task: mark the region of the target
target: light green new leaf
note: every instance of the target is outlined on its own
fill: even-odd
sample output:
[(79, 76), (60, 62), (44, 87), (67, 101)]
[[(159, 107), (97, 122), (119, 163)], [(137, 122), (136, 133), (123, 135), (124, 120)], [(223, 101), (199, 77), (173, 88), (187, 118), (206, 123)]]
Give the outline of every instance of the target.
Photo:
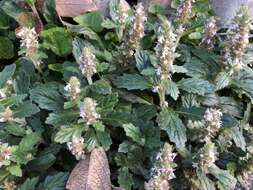
[(7, 168), (9, 172), (13, 175), (18, 177), (22, 177), (22, 171), (20, 165), (12, 165)]
[(100, 12), (96, 12), (96, 11), (94, 12), (86, 13), (82, 15), (75, 17), (74, 20), (79, 24), (83, 26), (88, 27), (95, 31), (96, 32), (101, 32), (103, 29), (102, 24), (104, 19), (103, 18), (103, 17)]
[(214, 89), (218, 90), (222, 89), (228, 86), (231, 80), (230, 76), (228, 72), (222, 72), (220, 73), (219, 73), (216, 79), (216, 88)]
[(163, 109), (159, 114), (157, 118), (157, 122), (161, 129), (165, 130), (167, 133), (171, 141), (175, 143), (178, 148), (181, 148), (185, 146), (185, 142), (187, 141), (186, 134), (186, 129), (183, 123), (179, 117), (177, 113), (176, 113), (170, 108), (165, 108), (167, 109)]
[(61, 27), (56, 27), (45, 30), (41, 33), (41, 36), (43, 40), (43, 46), (47, 49), (49, 49), (53, 51), (56, 55), (61, 56), (65, 56), (71, 53), (72, 51), (72, 40), (71, 33), (65, 29)]
[(129, 137), (134, 141), (141, 145), (144, 145), (145, 143), (145, 139), (141, 133), (140, 129), (132, 124), (130, 123), (128, 124), (123, 124), (123, 127), (125, 131), (127, 136)]
[(130, 173), (129, 172), (128, 168), (126, 167), (124, 167), (120, 169), (119, 172), (118, 178), (118, 182), (121, 188), (122, 188), (126, 190), (131, 190), (131, 188), (134, 183), (133, 179), (133, 175)]
[(206, 94), (207, 93), (212, 93), (214, 90), (214, 85), (205, 80), (201, 79), (193, 78), (186, 78), (188, 79), (183, 79), (181, 80), (177, 83), (179, 88), (186, 91), (186, 92), (191, 93), (202, 95)]
[[(5, 66), (5, 67), (0, 73), (0, 88), (3, 88), (5, 83), (12, 77), (16, 69), (16, 65), (14, 64), (10, 65)], [(1, 44), (0, 46), (1, 48)], [(0, 53), (1, 55), (1, 51)]]
[(114, 84), (119, 88), (125, 88), (129, 90), (144, 90), (152, 87), (152, 84), (148, 82), (145, 78), (140, 75), (136, 74), (123, 74), (123, 76), (118, 76), (114, 82)]

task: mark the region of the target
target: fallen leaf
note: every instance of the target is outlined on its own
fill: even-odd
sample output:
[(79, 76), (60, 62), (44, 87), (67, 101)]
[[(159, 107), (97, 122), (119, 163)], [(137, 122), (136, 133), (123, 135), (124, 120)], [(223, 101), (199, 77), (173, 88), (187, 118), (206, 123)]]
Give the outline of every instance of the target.
[(80, 161), (75, 167), (71, 173), (66, 186), (67, 189), (70, 190), (111, 190), (110, 172), (109, 167), (109, 166), (106, 154), (103, 148), (101, 147), (102, 148), (97, 148), (92, 151), (91, 154), (86, 157), (86, 159)]
[(86, 12), (97, 11), (98, 9), (96, 5), (93, 0), (56, 0), (56, 8), (57, 12), (60, 17), (74, 17), (82, 14)]

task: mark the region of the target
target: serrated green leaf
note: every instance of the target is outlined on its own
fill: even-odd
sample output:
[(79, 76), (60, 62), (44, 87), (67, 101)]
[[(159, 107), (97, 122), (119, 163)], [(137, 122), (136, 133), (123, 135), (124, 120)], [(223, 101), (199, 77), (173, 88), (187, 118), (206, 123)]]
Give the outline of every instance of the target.
[[(0, 88), (3, 88), (4, 84), (12, 77), (16, 69), (16, 65), (14, 64), (10, 65), (5, 66), (5, 67), (0, 73)], [(1, 55), (1, 51), (0, 53)]]
[(252, 101), (253, 99), (253, 71), (248, 69), (249, 70), (241, 70), (239, 73), (238, 79), (236, 79), (234, 83), (240, 90), (243, 90), (239, 92), (244, 93), (250, 98), (251, 98)]
[(95, 11), (95, 12), (86, 13), (82, 15), (75, 17), (74, 20), (79, 24), (83, 26), (88, 27), (95, 31), (96, 32), (101, 32), (103, 29), (102, 25), (103, 21), (103, 17), (100, 12)]
[(223, 190), (234, 189), (236, 185), (237, 180), (228, 172), (230, 171), (223, 170), (219, 168), (215, 165), (213, 165), (213, 166), (209, 168), (210, 173), (218, 180), (218, 186), (220, 190)]
[(235, 142), (236, 146), (240, 148), (244, 151), (245, 151), (246, 147), (246, 142), (244, 137), (242, 133), (239, 128), (240, 127), (235, 126), (237, 127), (234, 127), (230, 128), (232, 137), (234, 142)]
[(28, 134), (23, 138), (19, 144), (17, 149), (14, 151), (13, 156), (13, 157), (17, 163), (20, 163), (25, 164), (33, 158), (32, 155), (33, 152), (36, 151), (35, 146), (38, 145), (41, 140), (41, 137), (39, 133), (32, 133)]
[(196, 171), (199, 181), (200, 181), (200, 185), (199, 189), (204, 190), (215, 190), (215, 188), (214, 184), (205, 174), (201, 169), (197, 169), (197, 173)]
[(191, 93), (202, 95), (205, 95), (207, 93), (212, 93), (214, 90), (214, 85), (205, 80), (201, 79), (193, 78), (189, 78), (187, 79), (183, 79), (181, 80), (177, 83), (179, 88), (186, 91), (186, 92)]
[(8, 133), (13, 135), (16, 136), (25, 136), (26, 132), (26, 130), (22, 127), (18, 125), (11, 123), (9, 124), (5, 127), (5, 129)]
[(104, 80), (99, 80), (97, 81), (90, 86), (90, 89), (95, 92), (101, 94), (105, 95), (107, 94), (111, 94), (112, 92), (112, 88), (108, 81)]
[(82, 127), (74, 127), (62, 126), (58, 132), (56, 133), (55, 138), (54, 137), (55, 142), (62, 143), (70, 142), (74, 136), (76, 137), (80, 137), (82, 132), (84, 128)]
[(129, 90), (144, 90), (152, 87), (152, 83), (151, 85), (145, 78), (140, 75), (136, 74), (124, 74), (123, 76), (117, 77), (114, 83), (118, 88), (125, 88)]
[(107, 29), (113, 29), (118, 27), (116, 24), (109, 19), (105, 19), (101, 25), (103, 25), (101, 26)]
[(108, 94), (110, 95), (100, 97), (96, 99), (98, 106), (97, 111), (98, 109), (98, 111), (102, 116), (106, 116), (108, 114), (113, 111), (114, 108), (118, 102), (118, 95), (115, 93), (111, 94)]
[(141, 145), (144, 145), (145, 143), (145, 139), (141, 133), (140, 129), (132, 124), (130, 123), (128, 124), (124, 124), (123, 127), (125, 131), (127, 136), (129, 137), (134, 141)]
[(46, 123), (51, 125), (58, 126), (73, 122), (75, 119), (79, 117), (79, 109), (78, 111), (68, 110), (69, 111), (65, 111), (58, 113), (50, 113), (46, 120)]
[(72, 51), (72, 38), (70, 32), (63, 28), (59, 27), (56, 27), (45, 30), (40, 34), (43, 39), (43, 46), (47, 49), (49, 49), (53, 51), (56, 55), (61, 56), (65, 56), (71, 53)]
[(26, 179), (26, 181), (17, 189), (20, 190), (35, 190), (35, 188), (38, 182), (38, 178), (34, 177), (35, 178), (30, 178)]
[(55, 163), (56, 159), (56, 158), (53, 154), (49, 153), (50, 154), (47, 154), (39, 156), (35, 159), (28, 163), (27, 168), (28, 166), (28, 171), (31, 172), (41, 172), (45, 171), (49, 168)]
[(214, 89), (218, 90), (222, 89), (228, 86), (231, 80), (230, 75), (228, 72), (222, 72), (220, 73), (219, 73), (216, 79), (216, 88)]
[(170, 80), (164, 80), (162, 84), (164, 85), (166, 92), (166, 94), (170, 95), (174, 100), (177, 100), (180, 92), (179, 91), (179, 90), (176, 83)]
[(105, 150), (105, 151), (109, 150), (112, 143), (111, 137), (110, 136), (109, 131), (105, 130), (107, 131), (98, 131), (96, 132), (98, 140), (98, 141)]
[(51, 176), (47, 176), (45, 180), (41, 183), (39, 185), (36, 190), (65, 190), (65, 186), (68, 178), (68, 173), (60, 172), (56, 174)]
[(13, 175), (18, 177), (22, 177), (22, 171), (20, 165), (12, 165), (8, 167), (8, 171)]
[(22, 103), (23, 101), (27, 96), (26, 94), (21, 94), (23, 95), (11, 95), (11, 97), (9, 97), (5, 99), (4, 98), (1, 102), (1, 105), (8, 106), (18, 105)]
[(137, 50), (134, 56), (135, 56), (136, 66), (139, 71), (140, 72), (141, 72), (145, 69), (146, 69), (151, 66), (151, 62), (149, 56), (149, 55), (146, 51), (142, 50)]
[(16, 109), (13, 115), (15, 117), (20, 118), (29, 117), (39, 112), (40, 110), (35, 104), (31, 104), (33, 103), (29, 101), (26, 101)]
[(178, 148), (181, 148), (185, 146), (185, 142), (187, 141), (186, 134), (186, 129), (183, 123), (177, 114), (170, 108), (165, 108), (167, 109), (163, 109), (159, 114), (157, 120), (157, 122), (161, 129), (165, 130), (167, 133), (171, 141), (175, 143)]
[(59, 89), (58, 84), (53, 82), (49, 82), (49, 83), (37, 85), (34, 89), (30, 90), (30, 94), (31, 100), (35, 102), (43, 109), (55, 111), (53, 110), (61, 110), (63, 107), (63, 100), (60, 94), (59, 93)]
[(44, 1), (43, 11), (43, 15), (47, 22), (48, 23), (55, 23), (56, 19), (56, 7), (55, 0), (48, 0)]
[(134, 183), (133, 179), (133, 175), (129, 173), (129, 172), (128, 168), (124, 167), (120, 169), (119, 172), (118, 178), (118, 182), (120, 186), (121, 187), (126, 190), (131, 190), (131, 188)]

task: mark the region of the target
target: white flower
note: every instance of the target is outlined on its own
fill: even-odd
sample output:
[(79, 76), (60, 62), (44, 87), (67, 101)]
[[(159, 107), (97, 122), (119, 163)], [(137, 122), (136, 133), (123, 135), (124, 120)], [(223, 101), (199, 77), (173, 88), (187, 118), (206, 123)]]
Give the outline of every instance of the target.
[(84, 159), (85, 159), (84, 143), (84, 139), (82, 137), (78, 138), (75, 136), (74, 136), (71, 142), (67, 142), (67, 146), (68, 148), (71, 152), (76, 158), (77, 160)]
[(9, 107), (7, 107), (4, 112), (0, 112), (0, 122), (6, 122), (10, 120), (11, 120), (13, 112), (12, 111)]
[(65, 87), (64, 88), (65, 91), (69, 93), (69, 95), (72, 99), (76, 99), (79, 95), (81, 91), (80, 88), (80, 82), (77, 77), (71, 77), (69, 81)]
[(12, 154), (12, 150), (11, 147), (8, 146), (8, 143), (4, 143), (0, 142), (0, 168), (4, 165), (6, 165), (6, 161), (10, 161), (9, 160)]
[(223, 115), (221, 111), (218, 109), (211, 108), (207, 108), (207, 109), (204, 115), (204, 118), (208, 126), (212, 126), (211, 127), (219, 129), (220, 128), (222, 124), (221, 117)]
[(89, 48), (85, 47), (83, 50), (83, 53), (81, 57), (80, 58), (80, 62), (79, 67), (82, 74), (86, 77), (89, 82), (90, 82), (91, 78), (95, 73), (97, 73), (95, 60), (95, 56), (91, 51)]
[(97, 105), (95, 101), (92, 99), (88, 97), (86, 97), (83, 102), (80, 107), (80, 116), (86, 121), (87, 125), (90, 125), (95, 124), (100, 117), (100, 116), (96, 111), (96, 105)]
[(36, 68), (39, 68), (41, 64), (41, 60), (38, 55), (39, 44), (38, 39), (38, 35), (35, 30), (35, 28), (22, 27), (17, 33), (17, 37), (21, 38), (21, 45), (20, 45), (25, 51), (25, 55), (30, 58), (33, 62)]

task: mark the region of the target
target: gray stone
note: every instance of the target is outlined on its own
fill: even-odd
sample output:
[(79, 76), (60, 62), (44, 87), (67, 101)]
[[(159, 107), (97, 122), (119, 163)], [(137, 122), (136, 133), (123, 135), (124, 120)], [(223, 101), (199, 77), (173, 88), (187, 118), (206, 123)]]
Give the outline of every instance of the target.
[(242, 4), (249, 6), (252, 15), (253, 17), (253, 0), (212, 0), (212, 3), (214, 11), (217, 17), (219, 17), (219, 23), (221, 27), (229, 27), (231, 26), (231, 22), (234, 17), (238, 11), (241, 5), (244, 5)]

